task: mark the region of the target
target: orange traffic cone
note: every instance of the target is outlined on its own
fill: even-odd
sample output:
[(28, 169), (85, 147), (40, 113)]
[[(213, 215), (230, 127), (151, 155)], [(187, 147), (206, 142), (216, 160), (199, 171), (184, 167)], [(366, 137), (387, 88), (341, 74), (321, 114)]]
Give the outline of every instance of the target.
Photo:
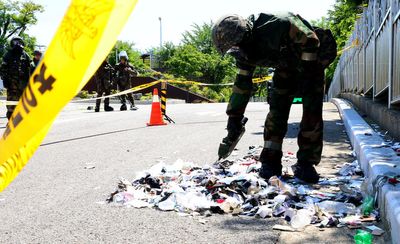
[(162, 114), (161, 111), (161, 107), (157, 88), (154, 88), (153, 93), (152, 109), (151, 110), (150, 122), (146, 124), (149, 126), (166, 125), (166, 124), (163, 120)]

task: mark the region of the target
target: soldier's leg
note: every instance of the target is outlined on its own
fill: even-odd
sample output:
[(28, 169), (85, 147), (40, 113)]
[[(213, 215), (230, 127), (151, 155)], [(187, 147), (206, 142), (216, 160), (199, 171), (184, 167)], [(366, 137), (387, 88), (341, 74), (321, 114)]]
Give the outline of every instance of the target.
[(324, 72), (322, 68), (316, 67), (312, 75), (307, 75), (306, 79), (302, 83), (302, 89), (303, 113), (298, 136), (298, 142), (299, 150), (297, 153), (298, 162), (295, 169), (295, 175), (299, 178), (311, 183), (315, 183), (318, 182), (319, 178), (318, 174), (313, 166), (318, 164), (320, 162), (321, 158), (323, 143), (323, 121), (322, 117)]
[(282, 147), (283, 139), (287, 131), (288, 122), (287, 122), (296, 87), (293, 76), (290, 71), (281, 71), (277, 70), (274, 75), (273, 80), (273, 88), (271, 92), (270, 110), (265, 121), (264, 134), (264, 147), (260, 156), (260, 160), (262, 163), (262, 167), (260, 171), (260, 176), (267, 179), (275, 175), (280, 176), (282, 172), (281, 157), (282, 159)]
[(128, 93), (130, 94), (127, 94), (128, 101), (130, 102), (131, 106), (135, 106), (134, 100), (132, 94), (133, 93)]
[[(7, 101), (18, 101), (20, 97), (20, 93), (16, 87), (9, 87), (7, 90)], [(6, 115), (7, 119), (10, 119), (12, 114), (13, 113), (16, 106), (14, 105), (8, 105), (6, 106), (7, 110)]]
[[(127, 110), (126, 101), (126, 96), (125, 94), (120, 96), (121, 104), (122, 104), (120, 108), (121, 111)], [(119, 82), (119, 89), (120, 91), (124, 91), (124, 90), (128, 89), (127, 86), (128, 85), (124, 82)]]
[[(101, 97), (102, 96), (104, 91), (104, 87), (101, 80), (97, 79), (96, 78), (96, 83), (97, 87), (96, 91), (97, 93), (97, 97)], [(99, 112), (100, 109), (101, 99), (97, 99), (96, 102), (95, 112)]]
[[(107, 80), (105, 80), (104, 83), (104, 90), (105, 96), (107, 96), (111, 94), (111, 82)], [(109, 104), (110, 98), (105, 98), (104, 101), (104, 110), (107, 111), (113, 111), (114, 109)]]

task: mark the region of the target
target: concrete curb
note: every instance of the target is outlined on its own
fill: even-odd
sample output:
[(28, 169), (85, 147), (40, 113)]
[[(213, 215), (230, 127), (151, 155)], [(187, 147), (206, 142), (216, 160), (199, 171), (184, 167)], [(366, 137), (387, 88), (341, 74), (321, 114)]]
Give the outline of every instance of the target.
[[(341, 116), (352, 145), (366, 177), (367, 188), (368, 194), (375, 195), (374, 186), (376, 182), (381, 176), (400, 175), (400, 159), (391, 148), (386, 147), (383, 140), (361, 117), (351, 106), (349, 103), (342, 99), (333, 98), (332, 101), (337, 107)], [(378, 196), (377, 197), (381, 215), (386, 224), (391, 232), (392, 243), (400, 243), (400, 184), (394, 185), (386, 183), (381, 187), (377, 187)]]

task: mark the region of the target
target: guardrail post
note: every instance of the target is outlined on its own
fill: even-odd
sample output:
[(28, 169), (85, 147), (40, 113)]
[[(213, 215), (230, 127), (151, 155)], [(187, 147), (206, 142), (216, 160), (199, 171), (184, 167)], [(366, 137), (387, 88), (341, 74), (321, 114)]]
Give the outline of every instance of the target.
[(394, 0), (389, 0), (390, 7), (389, 8), (390, 13), (389, 16), (389, 25), (390, 29), (389, 40), (389, 72), (388, 76), (389, 80), (388, 91), (388, 109), (392, 108), (391, 107), (392, 95), (393, 75), (393, 28), (394, 28), (393, 24), (394, 24), (393, 20), (394, 16), (393, 17)]
[(372, 95), (373, 101), (375, 101), (376, 87), (376, 49), (377, 31), (379, 27), (380, 26), (377, 26), (376, 6), (376, 2), (380, 0), (373, 0), (373, 24), (374, 32), (372, 37), (370, 38), (373, 38), (373, 78), (372, 91)]

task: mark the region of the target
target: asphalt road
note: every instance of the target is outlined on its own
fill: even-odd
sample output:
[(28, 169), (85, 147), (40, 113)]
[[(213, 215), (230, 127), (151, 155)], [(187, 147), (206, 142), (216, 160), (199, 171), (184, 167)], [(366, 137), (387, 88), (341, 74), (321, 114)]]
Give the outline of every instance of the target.
[[(284, 223), (279, 219), (260, 219), (222, 215), (215, 215), (209, 218), (209, 223), (202, 224), (190, 217), (179, 217), (175, 212), (163, 212), (152, 209), (139, 209), (115, 207), (102, 203), (115, 188), (118, 179), (122, 177), (132, 180), (137, 172), (148, 168), (159, 160), (175, 162), (178, 158), (200, 164), (211, 163), (217, 159), (217, 146), (226, 133), (224, 129), (226, 125), (225, 104), (174, 104), (167, 107), (168, 115), (177, 123), (158, 127), (146, 127), (150, 113), (150, 105), (139, 105), (139, 111), (99, 113), (86, 110), (87, 104), (69, 104), (55, 121), (50, 132), (31, 160), (10, 186), (0, 194), (0, 243), (197, 243), (352, 243), (352, 232), (344, 229), (327, 229), (322, 233), (314, 227), (309, 227), (303, 232), (295, 233), (284, 233), (272, 230), (272, 226), (277, 223)], [(326, 103), (324, 107), (325, 132), (323, 160), (317, 169), (323, 174), (334, 174), (333, 164), (351, 161), (349, 154), (351, 150), (334, 104)], [(246, 127), (247, 131), (238, 146), (238, 156), (246, 154), (249, 145), (263, 145), (263, 125), (269, 106), (264, 103), (250, 103), (246, 112), (249, 121)], [(298, 126), (301, 116), (301, 105), (293, 105), (287, 137), (284, 142), (284, 152), (297, 152), (296, 140)], [(3, 106), (0, 110), (0, 135), (4, 130), (5, 120), (5, 110)], [(95, 165), (94, 169), (84, 169), (88, 165)]]

